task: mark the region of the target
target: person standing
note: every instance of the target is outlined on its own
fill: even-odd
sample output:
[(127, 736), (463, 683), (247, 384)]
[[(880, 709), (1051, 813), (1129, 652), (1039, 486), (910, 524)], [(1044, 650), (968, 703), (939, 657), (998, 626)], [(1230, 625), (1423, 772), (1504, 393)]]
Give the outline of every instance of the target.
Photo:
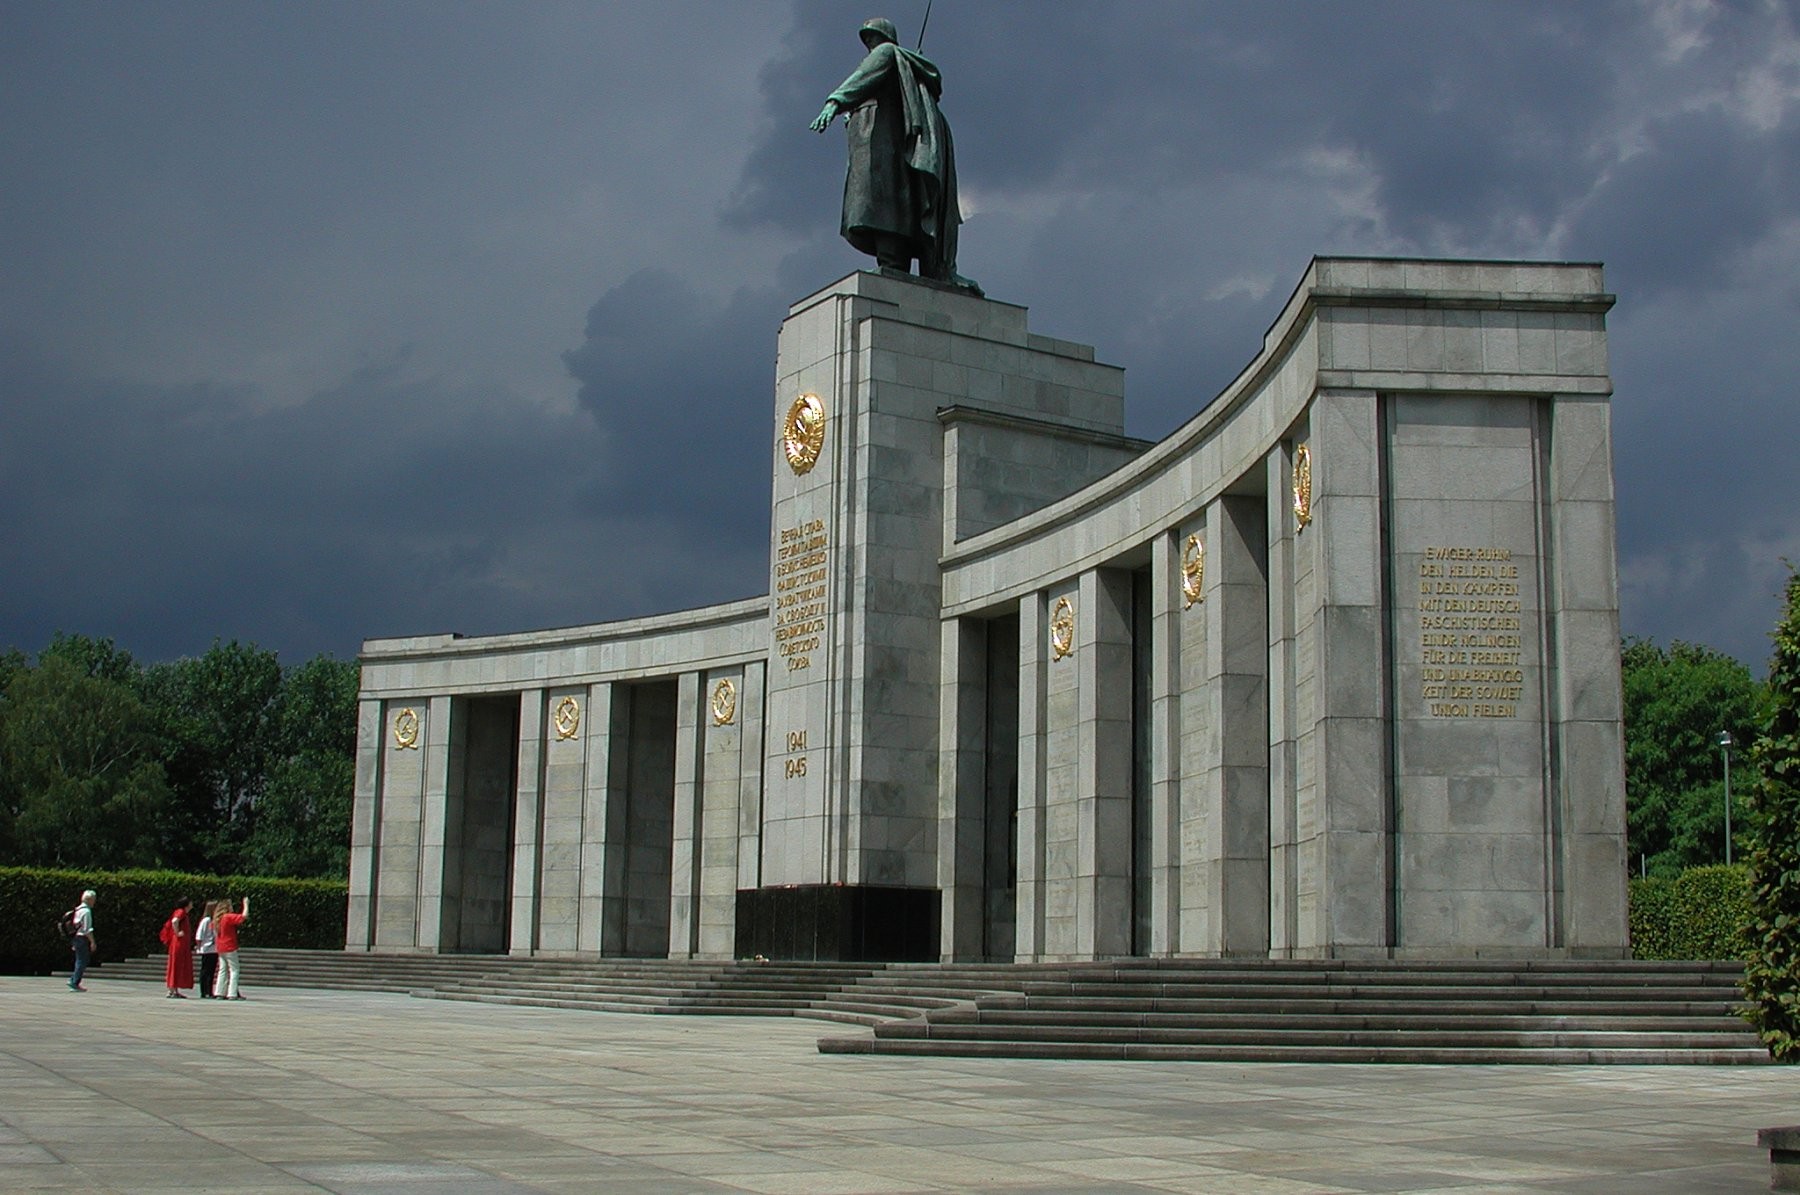
[(239, 992), (239, 976), (238, 943), (239, 931), (248, 918), (249, 900), (246, 895), (242, 901), (241, 912), (229, 912), (229, 901), (221, 902), (222, 910), (214, 920), (214, 939), (220, 967), (216, 981), (215, 995), (223, 999), (240, 1000), (244, 998)]
[(198, 986), (200, 998), (212, 998), (218, 963), (215, 941), (214, 918), (220, 909), (220, 902), (210, 901), (203, 906), (203, 914), (196, 928), (194, 939), (199, 958), (199, 971)]
[(193, 937), (189, 921), (190, 899), (181, 898), (162, 928), (161, 939), (168, 950), (165, 971), (166, 998), (185, 999), (185, 989), (193, 985)]
[(86, 991), (82, 980), (96, 946), (93, 916), (93, 908), (97, 899), (96, 891), (90, 889), (83, 892), (79, 903), (73, 911), (73, 933), (71, 944), (75, 956), (69, 986), (72, 991)]

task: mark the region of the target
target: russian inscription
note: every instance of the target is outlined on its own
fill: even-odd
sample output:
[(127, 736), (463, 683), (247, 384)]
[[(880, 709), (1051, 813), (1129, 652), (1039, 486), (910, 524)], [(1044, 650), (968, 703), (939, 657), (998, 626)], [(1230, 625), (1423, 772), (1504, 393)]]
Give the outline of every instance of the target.
[(1440, 718), (1516, 718), (1524, 686), (1520, 571), (1509, 548), (1490, 546), (1427, 546), (1418, 563), (1418, 595), (1421, 696), (1431, 717)]
[(825, 615), (826, 583), (829, 534), (824, 520), (817, 518), (780, 530), (775, 573), (774, 631), (778, 653), (790, 673), (810, 668), (812, 654), (820, 648), (826, 624)]

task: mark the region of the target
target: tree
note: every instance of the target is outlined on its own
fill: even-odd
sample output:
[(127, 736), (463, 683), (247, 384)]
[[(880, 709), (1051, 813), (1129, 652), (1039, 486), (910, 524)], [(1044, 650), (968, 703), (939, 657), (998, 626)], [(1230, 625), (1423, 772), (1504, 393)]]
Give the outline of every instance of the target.
[(0, 858), (18, 864), (80, 866), (165, 866), (200, 872), (247, 872), (304, 877), (341, 877), (347, 868), (356, 732), (358, 666), (322, 656), (284, 671), (273, 654), (247, 644), (217, 642), (203, 655), (144, 668), (110, 639), (58, 632), (34, 663), (16, 648), (0, 654)]
[(9, 859), (41, 865), (92, 868), (151, 866), (161, 864), (156, 828), (170, 800), (151, 717), (135, 693), (122, 682), (88, 674), (68, 658), (52, 655), (14, 674), (0, 703), (0, 848)]
[(1750, 947), (1743, 988), (1751, 1007), (1750, 1014), (1775, 1059), (1800, 1060), (1800, 573), (1790, 573), (1786, 588), (1785, 612), (1774, 631), (1775, 650), (1770, 664), (1768, 708), (1751, 754), (1760, 771), (1760, 783), (1753, 788), (1754, 846), (1750, 859), (1751, 895)]
[[(1711, 648), (1675, 641), (1666, 651), (1647, 640), (1627, 641), (1622, 654), (1623, 675), (1628, 827), (1631, 854), (1647, 858), (1650, 871), (1671, 875), (1685, 868), (1724, 861), (1724, 785), (1718, 733), (1727, 730), (1738, 744), (1753, 738), (1764, 691), (1742, 663)], [(1736, 787), (1741, 792), (1752, 778), (1740, 770)], [(1744, 819), (1733, 816), (1734, 839)]]
[(6, 694), (9, 690), (14, 679), (30, 667), (30, 660), (25, 654), (16, 648), (9, 648), (4, 652), (0, 652), (0, 700), (4, 700)]
[(313, 878), (341, 878), (347, 873), (354, 769), (354, 758), (331, 752), (308, 751), (278, 763), (259, 801), (254, 828), (244, 850), (245, 869), (253, 874)]
[(347, 871), (355, 750), (358, 667), (322, 655), (285, 673), (275, 741), (280, 755), (255, 810), (254, 826), (245, 848), (246, 864), (259, 874), (307, 877), (340, 877)]
[(58, 631), (53, 635), (51, 643), (38, 654), (38, 663), (53, 659), (65, 660), (87, 676), (125, 684), (136, 684), (141, 670), (129, 652), (117, 647), (111, 638), (96, 638)]
[(142, 687), (168, 746), (166, 767), (175, 798), (166, 834), (175, 865), (194, 869), (239, 870), (242, 850), (251, 833), (255, 807), (279, 753), (275, 742), (283, 674), (274, 653), (233, 641), (223, 645), (216, 641), (204, 655), (152, 666), (144, 672)]

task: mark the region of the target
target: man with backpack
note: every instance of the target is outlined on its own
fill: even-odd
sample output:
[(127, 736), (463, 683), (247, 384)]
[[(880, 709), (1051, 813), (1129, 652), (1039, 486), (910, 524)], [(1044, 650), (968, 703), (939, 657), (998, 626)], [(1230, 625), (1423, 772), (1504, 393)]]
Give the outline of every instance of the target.
[(81, 982), (96, 945), (92, 910), (97, 898), (96, 892), (90, 889), (83, 892), (79, 904), (65, 918), (65, 924), (69, 927), (71, 947), (74, 954), (74, 962), (69, 984), (72, 991), (87, 991)]

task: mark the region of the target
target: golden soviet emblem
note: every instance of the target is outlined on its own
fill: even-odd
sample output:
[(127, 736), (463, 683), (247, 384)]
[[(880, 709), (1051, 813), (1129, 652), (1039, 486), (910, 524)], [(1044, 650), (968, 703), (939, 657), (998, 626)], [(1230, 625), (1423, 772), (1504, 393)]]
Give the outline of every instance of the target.
[(803, 475), (812, 469), (822, 451), (826, 427), (826, 412), (821, 400), (815, 394), (803, 393), (791, 405), (784, 421), (782, 432), (783, 449), (789, 466), (796, 475)]
[(1309, 446), (1303, 443), (1296, 448), (1293, 465), (1293, 506), (1297, 532), (1305, 530), (1312, 520), (1312, 461)]
[(581, 721), (581, 712), (578, 700), (572, 695), (564, 695), (554, 708), (552, 720), (557, 740), (565, 740), (574, 738), (579, 729)]
[(1184, 602), (1183, 608), (1187, 609), (1204, 600), (1204, 576), (1205, 554), (1204, 545), (1197, 534), (1191, 534), (1186, 541), (1181, 560), (1181, 586)]
[(730, 679), (721, 679), (714, 685), (709, 703), (714, 724), (720, 726), (732, 724), (735, 718), (737, 700), (736, 687)]
[(1053, 609), (1050, 621), (1050, 641), (1054, 659), (1063, 659), (1073, 652), (1075, 629), (1075, 618), (1073, 605), (1066, 596), (1058, 599)]
[(409, 707), (400, 710), (394, 717), (392, 730), (395, 747), (401, 750), (417, 749), (420, 726), (420, 720), (416, 711)]

